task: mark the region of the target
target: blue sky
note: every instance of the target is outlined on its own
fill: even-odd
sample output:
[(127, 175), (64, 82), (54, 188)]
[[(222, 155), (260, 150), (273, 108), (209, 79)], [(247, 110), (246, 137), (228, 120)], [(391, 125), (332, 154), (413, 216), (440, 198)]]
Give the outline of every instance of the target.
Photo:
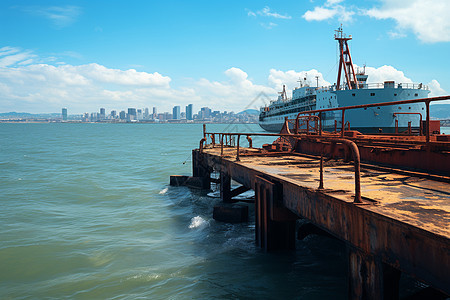
[(29, 112), (58, 112), (66, 106), (71, 114), (96, 111), (100, 108), (121, 110), (130, 107), (143, 108), (157, 106), (159, 111), (169, 111), (175, 105), (194, 104), (194, 111), (206, 105), (215, 109), (239, 111), (248, 107), (256, 108), (275, 96), (285, 83), (289, 91), (296, 86), (298, 78), (306, 75), (309, 81), (315, 84), (317, 75), (322, 86), (336, 82), (337, 46), (333, 38), (334, 30), (342, 23), (346, 33), (353, 36), (350, 46), (354, 63), (359, 66), (365, 65), (371, 81), (395, 80), (399, 82), (421, 82), (430, 86), (431, 96), (448, 94), (450, 90), (450, 0), (381, 0), (359, 1), (337, 0), (285, 1), (74, 1), (33, 1), (1, 0), (0, 8), (0, 112), (18, 111)]

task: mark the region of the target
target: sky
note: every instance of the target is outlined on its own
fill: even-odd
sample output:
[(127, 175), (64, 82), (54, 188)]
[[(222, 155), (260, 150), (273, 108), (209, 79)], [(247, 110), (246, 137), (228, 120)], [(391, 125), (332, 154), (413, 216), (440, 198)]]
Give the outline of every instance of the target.
[(449, 95), (450, 88), (450, 0), (372, 0), (362, 1), (340, 0), (268, 1), (212, 1), (62, 0), (1, 0), (0, 5), (0, 112), (53, 113), (66, 106), (70, 115), (97, 111), (102, 107), (109, 111), (133, 108), (157, 107), (158, 112), (169, 111), (176, 105), (180, 105), (182, 112), (190, 102), (196, 112), (206, 105), (214, 110), (238, 112), (248, 108), (256, 109), (274, 99), (285, 83), (288, 93), (298, 85), (298, 79), (306, 77), (310, 85), (329, 85), (336, 82), (338, 61), (337, 44), (333, 37), (334, 31), (342, 24), (345, 33), (353, 37), (349, 44), (353, 61), (357, 67), (365, 66), (370, 82), (382, 82), (386, 80), (427, 84), (431, 91), (430, 96)]

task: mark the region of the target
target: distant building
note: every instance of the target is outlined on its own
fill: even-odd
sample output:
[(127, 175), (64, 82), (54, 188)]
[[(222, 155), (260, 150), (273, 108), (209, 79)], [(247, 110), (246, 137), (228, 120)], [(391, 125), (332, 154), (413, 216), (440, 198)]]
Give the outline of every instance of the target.
[(97, 122), (99, 119), (99, 113), (94, 112), (90, 114), (90, 121), (93, 122)]
[(142, 109), (137, 109), (137, 120), (142, 120), (143, 118), (143, 116)]
[(117, 114), (116, 110), (112, 110), (111, 113), (111, 117), (112, 119), (116, 119), (117, 118)]
[(180, 110), (180, 106), (174, 106), (173, 109), (173, 119), (178, 120), (182, 119), (181, 118)]
[(120, 121), (121, 120), (126, 120), (126, 112), (122, 110), (119, 114)]
[(153, 107), (153, 114), (152, 118), (155, 119), (156, 119), (158, 115), (157, 112), (157, 108), (155, 107)]
[(62, 119), (63, 121), (67, 121), (67, 108), (62, 108)]
[(100, 108), (100, 110), (99, 119), (102, 120), (106, 119), (106, 117), (105, 108)]
[(145, 108), (144, 113), (144, 119), (147, 119), (145, 120), (149, 119), (149, 109), (147, 108)]
[(186, 120), (193, 120), (193, 104), (190, 104), (186, 106)]
[(127, 120), (129, 121), (136, 120), (137, 120), (137, 112), (136, 108), (128, 108)]
[(199, 116), (201, 120), (209, 119), (211, 116), (211, 109), (207, 107), (203, 107), (199, 113)]

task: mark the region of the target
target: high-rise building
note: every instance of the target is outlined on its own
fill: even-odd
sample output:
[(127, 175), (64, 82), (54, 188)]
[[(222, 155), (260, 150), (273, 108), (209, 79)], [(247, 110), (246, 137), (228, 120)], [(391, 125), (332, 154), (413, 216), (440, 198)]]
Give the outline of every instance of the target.
[(149, 109), (147, 108), (145, 108), (144, 113), (144, 119), (149, 119)]
[(116, 110), (112, 110), (111, 113), (111, 117), (112, 119), (116, 119), (117, 115), (117, 114)]
[(137, 120), (142, 120), (143, 118), (143, 116), (142, 109), (137, 109)]
[(63, 121), (67, 121), (67, 108), (62, 108), (62, 119)]
[(94, 112), (90, 114), (90, 121), (93, 122), (97, 122), (99, 119), (100, 114), (98, 113)]
[(126, 112), (122, 110), (119, 114), (119, 116), (120, 120), (125, 120), (126, 118)]
[(106, 117), (105, 108), (100, 108), (100, 110), (99, 119), (102, 120), (106, 119)]
[(157, 112), (157, 108), (155, 107), (153, 107), (153, 119), (156, 119), (158, 115)]
[(180, 106), (174, 106), (173, 109), (173, 119), (178, 120), (182, 119), (181, 118), (180, 110)]
[(128, 108), (127, 120), (129, 121), (133, 120), (137, 120), (137, 112), (136, 108)]
[(186, 119), (189, 120), (193, 120), (193, 104), (190, 104), (186, 106)]
[(199, 113), (200, 119), (209, 119), (211, 116), (211, 109), (207, 107), (203, 107)]

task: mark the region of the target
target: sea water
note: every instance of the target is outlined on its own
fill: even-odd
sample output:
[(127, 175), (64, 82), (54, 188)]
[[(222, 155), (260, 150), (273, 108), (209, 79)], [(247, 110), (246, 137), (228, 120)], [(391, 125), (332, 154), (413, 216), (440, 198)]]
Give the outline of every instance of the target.
[[(220, 201), (213, 185), (213, 193), (168, 185), (170, 175), (191, 175), (191, 150), (198, 147), (202, 134), (202, 124), (84, 124), (47, 123), (43, 124), (0, 124), (0, 299), (299, 299), (347, 299), (345, 245), (339, 241), (314, 235), (296, 243), (296, 251), (265, 254), (254, 242), (254, 211), (250, 204), (250, 222), (241, 224), (218, 223), (212, 217), (213, 206)], [(207, 127), (208, 131), (233, 131), (260, 132), (258, 125), (226, 125), (214, 124)], [(252, 141), (256, 147), (267, 141), (255, 137)]]

